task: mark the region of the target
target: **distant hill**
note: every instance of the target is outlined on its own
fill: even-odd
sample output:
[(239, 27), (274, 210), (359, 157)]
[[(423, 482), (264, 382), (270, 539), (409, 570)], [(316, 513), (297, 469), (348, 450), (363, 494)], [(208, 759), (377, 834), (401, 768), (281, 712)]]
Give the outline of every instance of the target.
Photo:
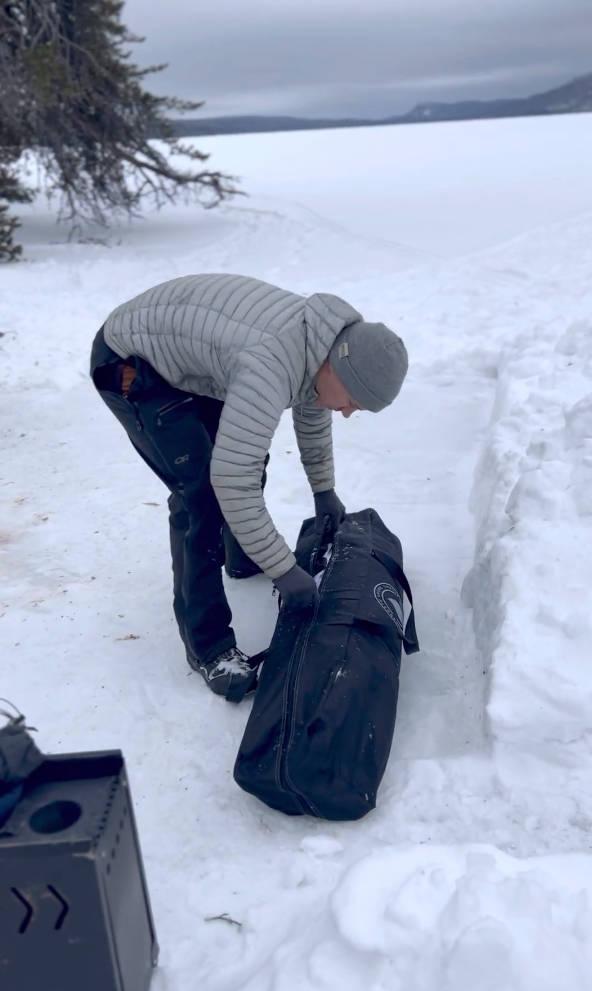
[(446, 121), (592, 112), (592, 72), (552, 90), (525, 98), (484, 101), (465, 101), (452, 103), (428, 102), (419, 104), (406, 114), (375, 120), (354, 118), (332, 119), (311, 119), (286, 116), (235, 116), (176, 120), (172, 122), (178, 137), (247, 133), (252, 133), (371, 126)]
[(432, 102), (419, 104), (404, 116), (391, 119), (389, 123), (413, 123), (417, 122), (546, 115), (552, 114), (592, 112), (592, 72), (558, 88), (525, 98), (484, 101), (466, 101), (448, 104)]
[(337, 119), (311, 119), (286, 116), (228, 116), (197, 119), (173, 120), (173, 125), (178, 136), (195, 136), (248, 133), (288, 131), (367, 126), (372, 126), (385, 122), (362, 119), (351, 118)]

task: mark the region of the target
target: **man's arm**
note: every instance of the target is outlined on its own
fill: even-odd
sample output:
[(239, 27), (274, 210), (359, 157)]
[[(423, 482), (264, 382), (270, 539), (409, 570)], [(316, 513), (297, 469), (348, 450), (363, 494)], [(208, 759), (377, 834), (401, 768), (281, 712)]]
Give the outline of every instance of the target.
[(289, 400), (289, 383), (277, 377), (277, 372), (260, 363), (252, 366), (244, 365), (229, 387), (221, 417), (211, 461), (211, 481), (223, 515), (243, 550), (272, 579), (284, 576), (295, 564), (295, 557), (283, 538), (276, 529), (265, 505), (261, 485), (265, 458), (282, 414)]
[(332, 415), (330, 410), (322, 409), (310, 403), (294, 407), (292, 411), (294, 426), (302, 464), (307, 475), (313, 493), (323, 492), (334, 488), (335, 483), (332, 438)]

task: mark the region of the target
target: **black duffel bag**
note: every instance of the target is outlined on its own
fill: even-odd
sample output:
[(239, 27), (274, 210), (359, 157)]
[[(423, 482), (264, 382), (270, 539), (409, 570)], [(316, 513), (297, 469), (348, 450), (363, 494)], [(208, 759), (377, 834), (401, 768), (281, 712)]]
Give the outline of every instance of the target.
[[(408, 654), (418, 650), (411, 592), (402, 569), (401, 541), (389, 531), (375, 511), (370, 509), (348, 515), (330, 544), (316, 532), (314, 518), (304, 522), (295, 551), (298, 564), (313, 575), (320, 576), (320, 601), (313, 614), (297, 616), (281, 609), (270, 649), (265, 652), (259, 683), (234, 769), (234, 779), (239, 785), (271, 807), (292, 815), (305, 814), (329, 820), (355, 820), (372, 810), (390, 753), (395, 723), (402, 644)], [(403, 596), (405, 592), (412, 608), (404, 627)]]

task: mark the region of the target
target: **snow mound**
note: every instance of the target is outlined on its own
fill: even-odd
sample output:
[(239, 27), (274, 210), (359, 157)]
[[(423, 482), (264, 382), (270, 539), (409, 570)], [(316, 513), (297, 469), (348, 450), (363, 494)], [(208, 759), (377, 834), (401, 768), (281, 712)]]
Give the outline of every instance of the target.
[(550, 266), (554, 229), (544, 233), (536, 246), (528, 240), (538, 265), (546, 250), (545, 284), (554, 288), (547, 296), (548, 318), (535, 320), (513, 341), (505, 342), (500, 360), (494, 410), (476, 474), (471, 503), (479, 525), (475, 563), (464, 584), (464, 600), (473, 606), (477, 638), (490, 674), (488, 717), (500, 774), (507, 785), (540, 792), (563, 793), (567, 783), (581, 814), (592, 812), (585, 783), (591, 767), (592, 647), (592, 361), (592, 325), (589, 316), (592, 300), (588, 275), (592, 254), (583, 239), (576, 248), (576, 224), (565, 242), (565, 278), (559, 278), (559, 261)]
[[(339, 935), (350, 948), (373, 957), (374, 966), (380, 961), (380, 976), (371, 987), (400, 991), (514, 991), (556, 991), (560, 987), (584, 991), (592, 962), (592, 862), (582, 855), (519, 860), (488, 846), (452, 847), (437, 846), (376, 851), (355, 864), (338, 884), (330, 903)], [(320, 982), (313, 987), (328, 987)]]

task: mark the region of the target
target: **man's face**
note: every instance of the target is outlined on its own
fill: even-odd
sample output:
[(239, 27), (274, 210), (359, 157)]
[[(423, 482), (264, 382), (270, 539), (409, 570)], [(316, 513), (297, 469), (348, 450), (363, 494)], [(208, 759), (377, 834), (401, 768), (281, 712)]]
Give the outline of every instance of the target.
[(342, 413), (343, 417), (348, 418), (355, 412), (363, 409), (352, 398), (339, 379), (328, 360), (320, 368), (315, 381), (315, 388), (317, 393), (316, 406)]

